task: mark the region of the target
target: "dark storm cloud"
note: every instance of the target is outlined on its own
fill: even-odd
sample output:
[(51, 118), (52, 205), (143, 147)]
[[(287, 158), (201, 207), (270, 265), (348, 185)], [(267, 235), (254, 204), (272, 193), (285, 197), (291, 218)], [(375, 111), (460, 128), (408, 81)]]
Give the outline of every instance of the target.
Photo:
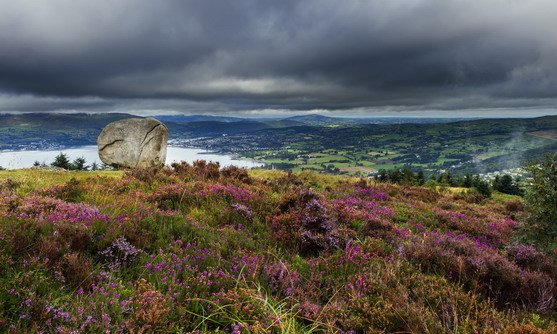
[(342, 109), (398, 106), (418, 109), (437, 108), (442, 109), (539, 106), (555, 105), (557, 86), (557, 39), (553, 38), (557, 25), (557, 2), (550, 0), (440, 0), (344, 1), (322, 0), (149, 1), (145, 0), (97, 1), (54, 0), (47, 2), (21, 0), (0, 2), (0, 111), (47, 110), (109, 110), (226, 111), (273, 108), (284, 109)]

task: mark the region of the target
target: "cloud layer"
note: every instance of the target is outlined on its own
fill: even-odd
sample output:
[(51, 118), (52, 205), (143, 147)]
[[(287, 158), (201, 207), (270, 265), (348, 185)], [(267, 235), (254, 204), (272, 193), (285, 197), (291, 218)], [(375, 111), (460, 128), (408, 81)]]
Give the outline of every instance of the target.
[(557, 37), (557, 2), (552, 0), (343, 0), (294, 0), (184, 0), (150, 1), (146, 0), (94, 1), (56, 0), (45, 2), (26, 0), (11, 1), (1, 0), (0, 7), (0, 111), (27, 111), (42, 110), (223, 112), (267, 109), (382, 110), (431, 109), (452, 110), (486, 108), (552, 107), (557, 105)]

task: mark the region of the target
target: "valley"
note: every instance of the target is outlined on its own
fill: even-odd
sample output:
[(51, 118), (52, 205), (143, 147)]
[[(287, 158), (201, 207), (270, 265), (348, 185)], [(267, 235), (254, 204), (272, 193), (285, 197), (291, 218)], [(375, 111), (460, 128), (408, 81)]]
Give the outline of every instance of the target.
[[(337, 174), (370, 175), (382, 170), (407, 168), (433, 174), (448, 170), (457, 174), (474, 173), (485, 173), (521, 167), (526, 161), (542, 158), (545, 154), (557, 151), (557, 116), (519, 119), (478, 119), (468, 120), (439, 118), (435, 119), (383, 118), (347, 118), (307, 115), (276, 119), (252, 119), (218, 116), (159, 116), (169, 128), (171, 145), (192, 148), (198, 148), (222, 154), (231, 154), (265, 163), (267, 168), (297, 171), (310, 170)], [(30, 150), (61, 149), (95, 144), (97, 135), (104, 126), (110, 122), (132, 116), (125, 114), (22, 114), (0, 116), (0, 150)]]

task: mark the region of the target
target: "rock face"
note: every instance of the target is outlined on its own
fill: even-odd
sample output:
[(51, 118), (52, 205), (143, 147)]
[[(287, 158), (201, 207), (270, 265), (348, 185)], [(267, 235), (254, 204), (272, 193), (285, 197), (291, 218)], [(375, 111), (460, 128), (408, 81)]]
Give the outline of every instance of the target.
[(166, 158), (168, 131), (166, 126), (158, 120), (151, 118), (131, 118), (110, 123), (101, 132), (97, 140), (98, 150), (100, 159), (107, 165), (129, 168), (159, 167), (163, 166)]

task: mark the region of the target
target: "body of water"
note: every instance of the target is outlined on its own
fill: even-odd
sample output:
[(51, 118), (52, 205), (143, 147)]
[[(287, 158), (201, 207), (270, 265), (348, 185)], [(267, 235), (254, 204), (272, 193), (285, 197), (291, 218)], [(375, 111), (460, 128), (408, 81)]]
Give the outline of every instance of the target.
[[(4, 151), (0, 153), (0, 164), (3, 168), (12, 169), (27, 168), (33, 166), (35, 161), (49, 165), (59, 153), (65, 153), (72, 162), (77, 157), (82, 157), (86, 159), (88, 166), (94, 162), (101, 163), (100, 159), (98, 155), (97, 146), (92, 145), (75, 148), (59, 150)], [(232, 165), (240, 167), (249, 168), (261, 167), (264, 164), (249, 160), (238, 160), (231, 156), (220, 154), (210, 153), (202, 149), (177, 147), (169, 146), (167, 152), (166, 164), (179, 161), (183, 161), (192, 162), (196, 160), (203, 160), (216, 162), (220, 163), (221, 167)]]

